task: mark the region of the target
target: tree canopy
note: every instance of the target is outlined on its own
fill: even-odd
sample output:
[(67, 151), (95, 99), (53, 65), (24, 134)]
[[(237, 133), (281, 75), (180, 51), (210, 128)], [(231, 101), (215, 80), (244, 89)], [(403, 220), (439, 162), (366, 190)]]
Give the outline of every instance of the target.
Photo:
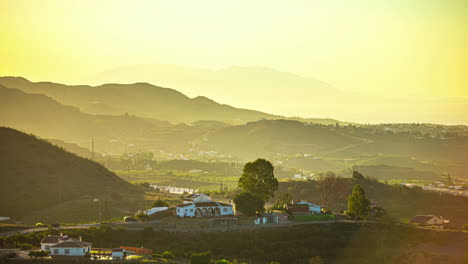
[(365, 192), (361, 185), (355, 185), (351, 194), (348, 198), (348, 214), (352, 216), (356, 219), (357, 218), (363, 218), (367, 216), (370, 210), (370, 202), (365, 195)]
[(265, 201), (260, 197), (252, 193), (248, 192), (243, 192), (241, 193), (236, 195), (233, 200), (237, 210), (248, 216), (254, 216), (257, 212), (261, 212), (265, 210), (264, 209)]
[(271, 163), (264, 159), (259, 158), (253, 162), (249, 162), (245, 164), (242, 175), (239, 179), (238, 185), (245, 191), (253, 193), (262, 198), (266, 202), (269, 198), (274, 197), (274, 193), (278, 188), (279, 184), (277, 180), (274, 175), (274, 169)]

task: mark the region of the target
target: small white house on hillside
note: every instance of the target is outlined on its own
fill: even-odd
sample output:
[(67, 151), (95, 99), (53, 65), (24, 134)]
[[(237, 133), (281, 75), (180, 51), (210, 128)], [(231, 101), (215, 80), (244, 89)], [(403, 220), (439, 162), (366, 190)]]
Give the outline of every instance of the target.
[(143, 212), (147, 215), (152, 215), (159, 212), (167, 211), (170, 208), (168, 207), (154, 207), (150, 209), (149, 209)]
[(305, 201), (301, 201), (296, 203), (287, 205), (289, 210), (294, 214), (321, 214), (321, 206), (316, 205)]
[(176, 207), (176, 214), (180, 217), (203, 217), (226, 216), (230, 216), (234, 215), (233, 208), (232, 204), (220, 203), (222, 202), (211, 201), (210, 197), (206, 195), (201, 193), (202, 194), (195, 194), (188, 197), (189, 201), (184, 201), (184, 203)]
[(47, 236), (42, 239), (41, 244), (41, 250), (49, 251), (51, 256), (84, 256), (91, 253), (91, 249), (92, 243), (82, 241), (81, 238), (77, 239), (66, 236), (61, 235), (59, 236)]
[(113, 250), (112, 248), (111, 256), (113, 260), (124, 260), (126, 256), (126, 252), (125, 249), (121, 248), (114, 248)]

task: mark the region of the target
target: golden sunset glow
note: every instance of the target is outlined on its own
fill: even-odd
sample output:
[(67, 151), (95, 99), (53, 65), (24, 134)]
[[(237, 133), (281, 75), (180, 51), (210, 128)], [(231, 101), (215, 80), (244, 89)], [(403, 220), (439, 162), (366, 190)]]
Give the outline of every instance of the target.
[[(120, 67), (135, 65), (176, 65), (195, 69), (221, 70), (234, 66), (269, 68), (318, 80), (344, 91), (375, 96), (417, 97), (468, 98), (466, 15), (468, 11), (467, 1), (435, 1), (419, 0), (377, 1), (373, 0), (349, 1), (165, 1), (64, 1), (53, 0), (34, 1), (0, 1), (1, 60), (0, 76), (22, 76), (34, 81), (53, 81), (71, 84), (96, 84), (113, 81), (111, 74), (101, 82), (92, 78), (98, 74)], [(190, 96), (204, 95), (221, 102), (285, 115), (326, 116), (353, 119), (351, 117), (332, 112), (319, 113), (304, 106), (300, 108), (280, 107), (277, 103), (255, 105), (247, 99), (228, 97), (237, 88), (232, 84), (222, 88), (222, 79), (215, 86), (226, 90), (226, 94), (211, 92), (206, 84), (197, 85), (185, 82), (186, 76), (166, 78), (152, 76), (151, 82), (180, 90)], [(448, 114), (455, 118), (444, 120), (449, 123), (468, 123), (468, 118), (459, 105), (443, 103), (440, 108), (458, 109)], [(304, 89), (296, 97), (316, 97), (316, 93)], [(376, 122), (377, 116), (364, 116), (356, 121)], [(393, 121), (416, 121), (417, 117), (410, 120), (397, 118)], [(147, 81), (143, 80), (124, 79), (121, 81)]]

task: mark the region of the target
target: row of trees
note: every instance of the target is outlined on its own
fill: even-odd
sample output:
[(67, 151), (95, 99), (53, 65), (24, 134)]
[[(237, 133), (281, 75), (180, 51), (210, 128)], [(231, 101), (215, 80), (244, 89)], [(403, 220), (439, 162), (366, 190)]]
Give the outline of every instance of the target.
[[(258, 159), (254, 161), (246, 163), (238, 184), (243, 191), (235, 196), (233, 200), (237, 210), (248, 216), (252, 216), (264, 210), (265, 203), (271, 198), (278, 189), (279, 184), (274, 175), (274, 168), (270, 162), (264, 159)], [(317, 182), (322, 204), (328, 205), (336, 199), (340, 199), (345, 192), (346, 186), (333, 172), (328, 172), (321, 176)], [(347, 214), (355, 219), (368, 217), (370, 211), (370, 201), (366, 196), (362, 185), (356, 184), (348, 198), (348, 207)], [(289, 204), (294, 199), (290, 193), (283, 193), (278, 196), (273, 206), (276, 209), (284, 209), (285, 204)], [(363, 175), (355, 171), (353, 174), (353, 179), (357, 184), (364, 179)]]

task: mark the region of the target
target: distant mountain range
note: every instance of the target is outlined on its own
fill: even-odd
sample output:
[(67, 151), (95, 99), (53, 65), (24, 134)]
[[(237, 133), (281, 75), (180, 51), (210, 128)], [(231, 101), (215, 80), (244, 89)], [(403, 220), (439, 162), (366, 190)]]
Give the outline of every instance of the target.
[[(202, 96), (190, 98), (175, 90), (156, 86), (146, 83), (122, 84), (107, 84), (95, 87), (85, 85), (71, 86), (47, 82), (41, 82), (35, 83), (19, 77), (0, 77), (0, 85), (10, 88), (14, 88), (27, 93), (38, 93), (46, 95), (63, 104), (79, 108), (82, 112), (99, 115), (109, 115), (120, 116), (126, 114), (168, 121), (174, 123), (182, 122), (191, 123), (200, 120), (214, 120), (234, 124), (240, 124), (261, 119), (279, 119), (284, 117), (251, 110), (243, 109), (221, 104)], [(338, 120), (328, 119), (308, 119), (294, 118), (305, 121), (335, 124)]]
[(146, 82), (174, 88), (190, 96), (196, 96), (203, 95), (216, 101), (235, 106), (288, 116), (324, 118), (332, 118), (344, 121), (359, 123), (404, 123), (408, 122), (454, 124), (468, 124), (468, 98), (429, 97), (425, 95), (411, 95), (409, 90), (407, 95), (401, 95), (390, 90), (384, 93), (376, 94), (355, 91), (351, 91), (345, 87), (337, 87), (326, 82), (292, 73), (280, 71), (265, 67), (229, 67), (215, 70), (164, 64), (144, 64), (142, 65), (131, 65), (110, 69), (82, 81), (88, 84), (103, 84), (111, 82), (124, 83)]

